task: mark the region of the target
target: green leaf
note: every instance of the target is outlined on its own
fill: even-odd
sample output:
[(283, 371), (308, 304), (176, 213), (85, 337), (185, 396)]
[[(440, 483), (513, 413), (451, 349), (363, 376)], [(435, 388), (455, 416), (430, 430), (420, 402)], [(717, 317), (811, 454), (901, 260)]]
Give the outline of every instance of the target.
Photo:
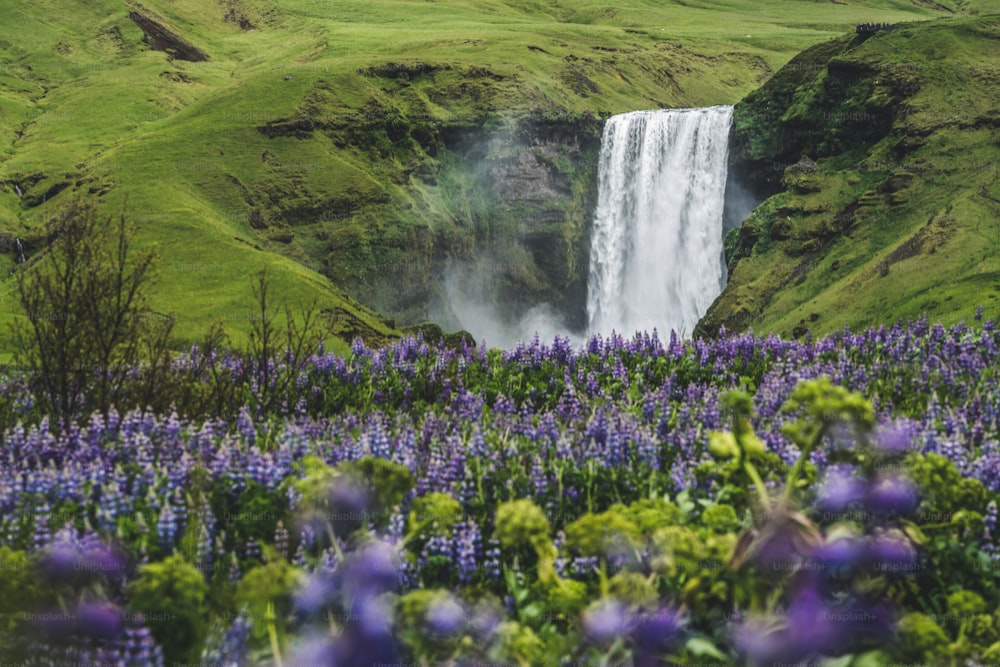
[(737, 443), (735, 436), (730, 432), (719, 432), (713, 431), (709, 433), (709, 451), (712, 456), (719, 460), (726, 460), (738, 457), (740, 453), (740, 449)]
[(709, 656), (716, 659), (724, 660), (728, 657), (722, 652), (711, 642), (705, 638), (697, 637), (692, 637), (686, 642), (685, 647), (688, 652), (696, 656)]
[(751, 432), (743, 435), (740, 442), (747, 456), (756, 459), (764, 456), (766, 449), (764, 442), (757, 436)]
[(520, 613), (521, 618), (526, 619), (531, 619), (541, 615), (544, 606), (539, 602), (535, 602), (524, 607)]
[(850, 667), (881, 667), (889, 662), (889, 655), (883, 651), (879, 649), (866, 652), (855, 657), (853, 661), (850, 663)]
[(913, 543), (920, 546), (924, 545), (928, 540), (917, 524), (907, 520), (902, 520), (903, 531)]

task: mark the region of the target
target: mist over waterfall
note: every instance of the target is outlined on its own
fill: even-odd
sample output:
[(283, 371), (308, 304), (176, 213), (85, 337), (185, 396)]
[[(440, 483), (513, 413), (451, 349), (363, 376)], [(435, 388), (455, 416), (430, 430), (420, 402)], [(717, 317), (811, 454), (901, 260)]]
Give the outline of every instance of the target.
[(652, 331), (653, 327), (666, 334), (672, 329), (688, 337), (724, 286), (723, 221), (727, 174), (728, 141), (733, 108), (728, 105), (696, 109), (631, 112), (611, 117), (604, 127), (600, 157), (598, 203), (592, 228), (588, 302), (589, 333), (607, 335), (613, 330), (628, 337), (638, 330)]

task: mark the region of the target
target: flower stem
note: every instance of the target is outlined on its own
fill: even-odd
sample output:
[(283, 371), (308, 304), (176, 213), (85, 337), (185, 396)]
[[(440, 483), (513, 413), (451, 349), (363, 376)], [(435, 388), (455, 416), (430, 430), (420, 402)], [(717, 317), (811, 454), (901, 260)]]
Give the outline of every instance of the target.
[(814, 436), (808, 444), (802, 451), (789, 472), (783, 495), (783, 500), (786, 504), (790, 500), (795, 488), (795, 484), (801, 472), (812, 453), (818, 446), (827, 431), (827, 424), (823, 423), (819, 428)]
[(276, 618), (273, 601), (268, 601), (266, 609), (266, 616), (268, 631), (272, 653), (274, 657), (276, 667), (283, 667), (283, 662), (281, 656), (275, 622)]
[(755, 466), (749, 460), (744, 454), (743, 456), (744, 459), (743, 464), (744, 469), (752, 480), (762, 506), (762, 509), (765, 514), (770, 514), (771, 502), (767, 489)]

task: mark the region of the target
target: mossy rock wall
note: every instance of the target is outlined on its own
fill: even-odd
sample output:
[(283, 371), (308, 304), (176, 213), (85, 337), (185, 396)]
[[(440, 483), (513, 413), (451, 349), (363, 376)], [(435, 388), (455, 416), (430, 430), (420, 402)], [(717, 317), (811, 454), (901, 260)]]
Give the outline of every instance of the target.
[(870, 34), (851, 34), (806, 50), (735, 107), (730, 168), (763, 201), (741, 226), (729, 232), (725, 243), (729, 283), (697, 327), (696, 335), (714, 335), (721, 329), (767, 331), (798, 337), (927, 315), (947, 323), (970, 318), (979, 304), (997, 311), (1000, 298), (1000, 268), (995, 259), (1000, 248), (1000, 141), (1000, 18), (985, 16), (900, 25)]

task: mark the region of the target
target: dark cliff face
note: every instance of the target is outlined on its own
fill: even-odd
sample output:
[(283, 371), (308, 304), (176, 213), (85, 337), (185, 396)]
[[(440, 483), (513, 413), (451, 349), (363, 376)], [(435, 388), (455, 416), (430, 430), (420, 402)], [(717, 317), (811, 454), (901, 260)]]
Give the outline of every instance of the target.
[(730, 153), (731, 171), (761, 202), (743, 224), (730, 230), (726, 237), (727, 286), (697, 327), (696, 336), (751, 329), (797, 337), (927, 315), (948, 322), (968, 317), (997, 290), (995, 264), (986, 262), (996, 251), (995, 242), (981, 232), (997, 218), (996, 142), (987, 138), (1000, 119), (1000, 82), (995, 73), (1000, 57), (996, 19), (961, 19), (904, 25), (871, 34), (851, 34), (805, 51), (735, 107)]
[[(248, 223), (282, 252), (317, 268), (358, 300), (408, 326), (432, 316), (448, 329), (460, 326), (451, 302), (455, 297), (476, 303), (504, 322), (514, 323), (533, 307), (545, 303), (570, 330), (581, 331), (585, 324), (590, 218), (596, 202), (597, 168), (603, 122), (593, 114), (477, 113), (446, 122), (428, 111), (421, 100), (408, 100), (410, 108), (403, 108), (399, 97), (373, 96), (359, 113), (341, 114), (336, 96), (326, 84), (317, 84), (305, 96), (297, 113), (256, 127), (267, 138), (291, 138), (305, 142), (327, 139), (339, 150), (356, 156), (365, 163), (365, 172), (342, 170), (346, 188), (320, 194), (308, 175), (275, 163), (267, 178), (254, 183), (235, 183), (253, 213)], [(465, 84), (494, 80), (485, 72), (455, 72), (450, 68), (387, 67), (370, 74), (394, 82), (454, 74)], [(268, 165), (277, 159), (265, 152), (261, 160)]]
[(472, 225), (476, 241), (470, 252), (455, 252), (447, 258), (469, 282), (478, 283), (485, 298), (492, 298), (496, 312), (508, 320), (515, 319), (536, 304), (546, 303), (553, 307), (572, 330), (584, 328), (589, 258), (589, 225), (596, 198), (597, 168), (602, 122), (594, 117), (551, 119), (528, 116), (501, 127), (446, 128), (441, 132), (445, 148), (455, 159), (446, 167), (469, 176), (468, 184), (478, 195), (481, 206), (461, 221)]

